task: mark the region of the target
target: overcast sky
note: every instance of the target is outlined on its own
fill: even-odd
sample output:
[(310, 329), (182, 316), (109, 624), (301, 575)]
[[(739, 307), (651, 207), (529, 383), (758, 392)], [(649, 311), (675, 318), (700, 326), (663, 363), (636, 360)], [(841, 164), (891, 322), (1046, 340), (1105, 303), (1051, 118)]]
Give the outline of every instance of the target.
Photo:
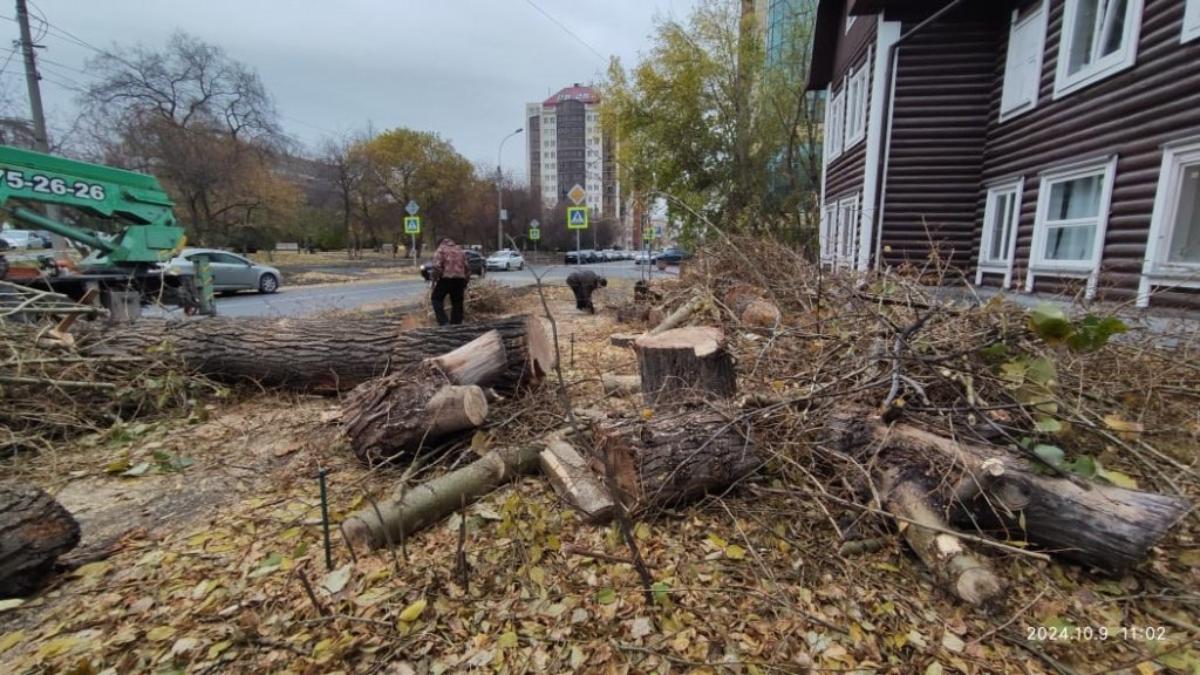
[[(173, 30), (182, 29), (225, 49), (231, 56), (255, 68), (274, 97), (287, 133), (313, 147), (324, 137), (365, 128), (369, 122), (379, 130), (399, 126), (435, 131), (451, 141), (468, 160), (494, 165), (499, 139), (523, 124), (523, 106), (574, 82), (592, 82), (602, 75), (607, 62), (571, 35), (569, 30), (604, 55), (617, 54), (628, 67), (645, 48), (656, 16), (684, 19), (695, 0), (232, 0), (32, 0), (31, 14), (42, 13), (53, 26), (99, 48), (138, 44), (159, 48)], [(66, 88), (87, 81), (84, 62), (95, 53), (51, 29), (42, 39), (43, 89), (52, 129), (64, 127), (74, 116), (74, 92)], [(19, 53), (4, 68), (0, 80), (6, 95), (24, 105), (24, 78)], [(505, 144), (503, 167), (524, 178), (524, 146), (514, 139)], [(0, 20), (0, 26), (13, 40), (19, 36), (16, 23)], [(566, 26), (566, 30), (538, 11), (537, 6)], [(11, 1), (0, 15), (13, 18)], [(10, 53), (0, 49), (0, 65)]]

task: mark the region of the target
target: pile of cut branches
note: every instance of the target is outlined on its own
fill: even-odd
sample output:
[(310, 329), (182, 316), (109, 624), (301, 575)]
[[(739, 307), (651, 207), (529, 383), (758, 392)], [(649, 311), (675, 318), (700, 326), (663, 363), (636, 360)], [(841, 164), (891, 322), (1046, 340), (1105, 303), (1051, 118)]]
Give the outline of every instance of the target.
[[(70, 330), (66, 322), (74, 317), (98, 318), (104, 310), (80, 305), (60, 295), (0, 282), (0, 411), (0, 456), (27, 450), (51, 450), (55, 442), (82, 434), (105, 430), (118, 423), (160, 414), (188, 415), (204, 397), (223, 393), (216, 385), (183, 369), (179, 364), (166, 357), (147, 353), (99, 356), (86, 354), (86, 349), (99, 333)], [(67, 317), (56, 325), (46, 319)]]

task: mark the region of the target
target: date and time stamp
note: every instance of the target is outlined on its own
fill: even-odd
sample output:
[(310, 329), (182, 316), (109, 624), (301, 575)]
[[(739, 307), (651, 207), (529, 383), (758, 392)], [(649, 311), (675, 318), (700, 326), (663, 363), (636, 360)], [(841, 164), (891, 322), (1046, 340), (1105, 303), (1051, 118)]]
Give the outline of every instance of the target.
[(1038, 625), (1040, 626), (1025, 626), (1026, 640), (1034, 642), (1118, 641), (1141, 642), (1159, 642), (1169, 640), (1170, 630), (1165, 626), (1122, 626), (1118, 627), (1061, 625), (1057, 626)]

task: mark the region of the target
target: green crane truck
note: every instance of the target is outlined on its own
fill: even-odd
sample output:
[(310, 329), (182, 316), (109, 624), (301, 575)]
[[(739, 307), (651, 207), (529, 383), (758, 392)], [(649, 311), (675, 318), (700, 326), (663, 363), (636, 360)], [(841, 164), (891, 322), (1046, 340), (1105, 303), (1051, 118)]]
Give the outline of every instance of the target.
[[(157, 179), (148, 175), (0, 145), (0, 208), (12, 219), (32, 229), (53, 232), (87, 249), (88, 254), (73, 270), (43, 256), (41, 268), (34, 276), (17, 278), (11, 265), (0, 265), (8, 270), (9, 281), (56, 291), (77, 300), (93, 289), (100, 289), (102, 302), (111, 309), (113, 304), (126, 301), (134, 292), (141, 301), (177, 305), (192, 313), (199, 307), (201, 298), (193, 275), (169, 269), (165, 263), (183, 248), (186, 238), (173, 213), (173, 203)], [(50, 218), (29, 208), (31, 202), (73, 208), (87, 215), (112, 221), (114, 233), (106, 236)]]

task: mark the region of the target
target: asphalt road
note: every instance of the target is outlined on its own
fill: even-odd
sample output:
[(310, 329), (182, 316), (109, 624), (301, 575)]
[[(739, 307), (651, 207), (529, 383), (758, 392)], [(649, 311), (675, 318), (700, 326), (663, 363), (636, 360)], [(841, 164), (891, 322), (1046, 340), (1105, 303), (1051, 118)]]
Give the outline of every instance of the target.
[[(372, 304), (396, 302), (418, 302), (429, 290), (428, 284), (420, 280), (367, 281), (325, 285), (287, 287), (285, 275), (284, 285), (278, 293), (270, 295), (247, 293), (217, 298), (217, 313), (223, 316), (260, 316), (269, 317), (300, 316), (338, 309), (350, 309)], [(646, 268), (627, 261), (582, 266), (610, 279), (639, 279)], [(524, 271), (488, 272), (486, 280), (517, 286), (531, 285), (535, 282), (528, 268)], [(543, 283), (562, 284), (573, 267), (557, 265), (546, 267), (534, 268), (539, 274), (544, 273)], [(652, 272), (656, 276), (677, 273), (673, 271), (661, 272), (656, 269)]]

